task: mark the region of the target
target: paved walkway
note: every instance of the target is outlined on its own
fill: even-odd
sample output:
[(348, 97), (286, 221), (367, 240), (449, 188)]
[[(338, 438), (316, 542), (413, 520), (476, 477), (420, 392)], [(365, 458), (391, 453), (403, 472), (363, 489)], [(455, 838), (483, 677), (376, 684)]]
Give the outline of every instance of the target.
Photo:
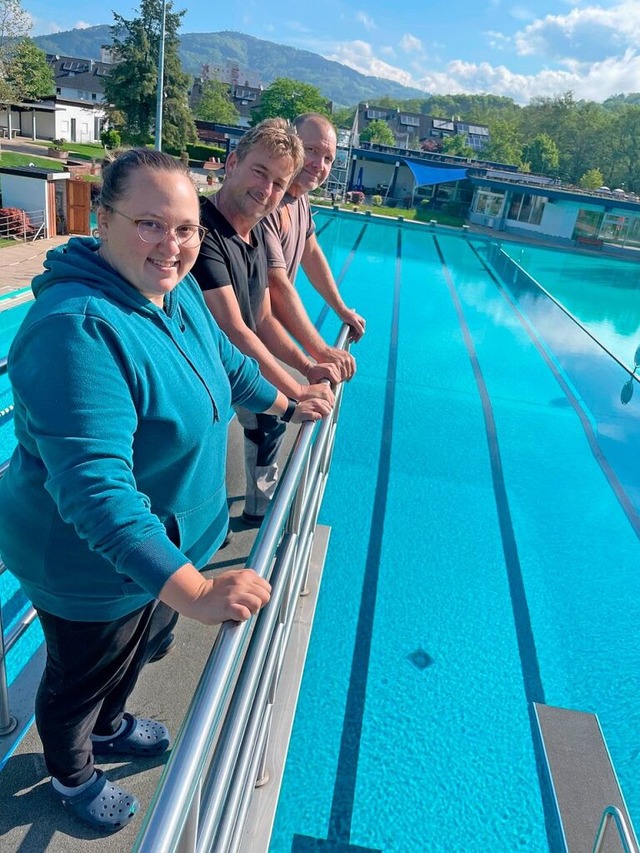
[[(59, 236), (48, 239), (40, 239), (32, 242), (18, 243), (14, 246), (8, 246), (0, 249), (0, 297), (29, 287), (32, 278), (43, 270), (43, 262), (46, 254), (49, 249), (68, 241), (69, 236)], [(14, 297), (0, 299), (0, 311), (6, 310), (33, 297), (30, 290), (25, 293), (16, 293)]]

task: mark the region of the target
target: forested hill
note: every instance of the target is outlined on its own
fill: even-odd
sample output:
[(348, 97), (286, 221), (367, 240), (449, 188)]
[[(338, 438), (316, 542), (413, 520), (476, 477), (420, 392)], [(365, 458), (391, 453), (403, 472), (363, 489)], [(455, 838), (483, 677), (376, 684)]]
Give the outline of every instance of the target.
[[(418, 90), (386, 79), (363, 75), (344, 65), (324, 58), (311, 52), (280, 45), (236, 32), (225, 31), (216, 33), (188, 33), (180, 35), (180, 54), (183, 67), (186, 72), (197, 75), (204, 64), (218, 65), (230, 60), (258, 76), (266, 86), (279, 77), (287, 77), (316, 86), (323, 95), (338, 105), (351, 106), (359, 102), (386, 96), (396, 99), (406, 99), (426, 94)], [(111, 43), (110, 25), (101, 25), (83, 29), (77, 29), (33, 38), (39, 47), (48, 53), (91, 59), (100, 59), (100, 45)]]

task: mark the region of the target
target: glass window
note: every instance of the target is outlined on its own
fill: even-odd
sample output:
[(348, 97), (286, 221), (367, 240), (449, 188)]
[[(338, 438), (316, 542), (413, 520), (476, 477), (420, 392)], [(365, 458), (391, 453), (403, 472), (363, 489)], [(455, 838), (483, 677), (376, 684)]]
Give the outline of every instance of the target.
[(612, 214), (605, 214), (598, 236), (602, 239), (611, 242), (624, 242), (630, 225), (630, 217), (622, 215)]
[(507, 219), (536, 225), (540, 224), (545, 205), (548, 201), (547, 197), (535, 196), (523, 193), (513, 193), (507, 215)]
[(603, 213), (598, 211), (584, 209), (580, 209), (576, 222), (572, 238), (574, 240), (580, 237), (588, 237), (597, 238), (603, 218)]
[(475, 206), (475, 212), (481, 214), (492, 216), (496, 216), (500, 214), (504, 199), (504, 194), (500, 193), (495, 193), (485, 190), (479, 190), (476, 197)]

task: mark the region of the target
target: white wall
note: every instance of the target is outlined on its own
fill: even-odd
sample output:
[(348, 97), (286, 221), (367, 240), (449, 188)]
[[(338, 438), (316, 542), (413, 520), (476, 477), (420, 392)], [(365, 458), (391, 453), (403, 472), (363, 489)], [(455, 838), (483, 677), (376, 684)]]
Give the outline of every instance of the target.
[(99, 142), (95, 135), (95, 117), (105, 118), (104, 110), (87, 108), (58, 102), (55, 114), (55, 133), (53, 138), (72, 141), (72, 120), (75, 119), (76, 124), (75, 141), (82, 143)]

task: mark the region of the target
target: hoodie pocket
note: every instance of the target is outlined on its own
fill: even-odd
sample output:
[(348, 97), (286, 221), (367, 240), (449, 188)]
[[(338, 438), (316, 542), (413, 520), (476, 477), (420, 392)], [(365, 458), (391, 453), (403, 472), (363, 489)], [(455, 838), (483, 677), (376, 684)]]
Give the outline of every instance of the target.
[(226, 533), (226, 526), (228, 517), (226, 499), (226, 487), (224, 483), (217, 491), (204, 502), (197, 507), (181, 513), (177, 513), (166, 520), (165, 525), (169, 538), (189, 559), (195, 565), (210, 556), (219, 542), (222, 534)]

